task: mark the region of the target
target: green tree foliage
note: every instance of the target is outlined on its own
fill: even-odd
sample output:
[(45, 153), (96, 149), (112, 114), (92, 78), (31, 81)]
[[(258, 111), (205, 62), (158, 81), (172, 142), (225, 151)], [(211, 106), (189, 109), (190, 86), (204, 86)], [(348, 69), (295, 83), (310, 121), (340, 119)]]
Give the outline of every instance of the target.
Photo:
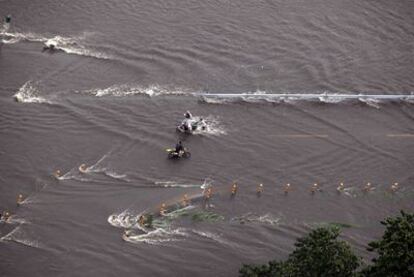
[(380, 240), (369, 243), (368, 250), (377, 252), (378, 257), (373, 259), (373, 264), (362, 271), (363, 275), (368, 276), (380, 276), (394, 277), (392, 276), (410, 277), (414, 276), (414, 214), (411, 214), (401, 211), (401, 215), (394, 218), (388, 218), (380, 223), (386, 226), (386, 229), (383, 236)]
[(360, 260), (352, 251), (350, 247), (346, 242), (337, 240), (339, 233), (339, 228), (317, 228), (305, 237), (298, 239), (295, 244), (296, 248), (289, 256), (285, 262), (272, 261), (265, 265), (253, 266), (255, 265), (244, 265), (240, 271), (240, 276), (245, 277), (254, 277), (252, 276), (263, 277), (271, 276), (278, 277), (303, 277), (324, 276), (328, 277), (333, 276), (337, 277), (346, 276), (355, 276), (355, 270), (360, 266)]

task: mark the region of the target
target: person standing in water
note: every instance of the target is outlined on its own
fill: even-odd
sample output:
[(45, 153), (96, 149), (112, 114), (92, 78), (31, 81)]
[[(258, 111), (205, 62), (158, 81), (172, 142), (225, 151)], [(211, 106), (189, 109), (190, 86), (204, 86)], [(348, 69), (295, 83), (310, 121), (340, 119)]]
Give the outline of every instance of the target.
[(175, 148), (175, 152), (178, 154), (181, 154), (179, 153), (184, 152), (184, 148), (181, 141), (179, 141)]

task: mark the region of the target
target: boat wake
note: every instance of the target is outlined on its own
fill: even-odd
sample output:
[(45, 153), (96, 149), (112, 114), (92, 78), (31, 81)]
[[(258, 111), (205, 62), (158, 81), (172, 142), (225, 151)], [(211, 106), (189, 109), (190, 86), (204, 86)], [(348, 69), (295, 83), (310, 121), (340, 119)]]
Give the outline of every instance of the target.
[(191, 92), (184, 88), (177, 88), (171, 89), (167, 87), (163, 87), (158, 85), (152, 85), (147, 87), (138, 85), (130, 85), (124, 84), (122, 85), (115, 85), (105, 88), (99, 88), (83, 91), (77, 93), (81, 93), (99, 97), (108, 96), (114, 96), (119, 97), (137, 95), (146, 95), (150, 97), (156, 96), (175, 95), (191, 95)]
[(25, 246), (36, 248), (44, 248), (42, 244), (37, 241), (27, 239), (25, 234), (23, 230), (22, 231), (21, 226), (18, 226), (9, 233), (1, 238), (0, 237), (0, 242), (12, 241), (21, 244)]
[(2, 35), (3, 39), (3, 43), (10, 44), (18, 43), (22, 41), (33, 42), (38, 42), (42, 43), (46, 46), (49, 46), (53, 44), (56, 50), (60, 50), (65, 52), (65, 53), (78, 55), (91, 57), (101, 59), (112, 59), (112, 57), (104, 53), (98, 51), (92, 47), (87, 47), (87, 38), (94, 34), (93, 33), (87, 32), (83, 33), (82, 35), (70, 37), (66, 37), (58, 35), (51, 37), (47, 37), (39, 34), (33, 33), (9, 32), (8, 29), (4, 29), (0, 34)]
[(25, 103), (44, 103), (53, 104), (53, 102), (39, 95), (38, 85), (37, 82), (32, 82), (34, 81), (29, 80), (13, 95), (14, 99), (18, 102)]
[(332, 93), (310, 94), (273, 94), (260, 91), (253, 93), (243, 93), (223, 94), (205, 93), (193, 94), (200, 97), (206, 103), (215, 104), (238, 103), (242, 102), (253, 103), (261, 103), (265, 102), (274, 103), (286, 103), (293, 104), (300, 101), (309, 101), (334, 104), (339, 103), (353, 101), (361, 102), (378, 109), (380, 104), (393, 101), (401, 102), (414, 103), (414, 94), (371, 94), (373, 95), (365, 94), (340, 94)]
[(119, 180), (124, 180), (122, 181), (130, 182), (130, 180), (128, 179), (126, 174), (120, 174), (116, 172), (112, 169), (108, 168), (108, 166), (101, 166), (104, 160), (108, 158), (110, 154), (106, 154), (100, 158), (96, 163), (88, 167), (85, 164), (83, 169), (82, 164), (79, 168), (79, 172), (87, 174), (88, 173), (101, 173), (108, 177)]
[(272, 225), (276, 225), (280, 224), (281, 218), (282, 217), (276, 217), (273, 215), (268, 213), (263, 215), (259, 215), (251, 213), (248, 213), (243, 215), (235, 217), (230, 220), (230, 222), (236, 222), (242, 224), (251, 223), (255, 223)]

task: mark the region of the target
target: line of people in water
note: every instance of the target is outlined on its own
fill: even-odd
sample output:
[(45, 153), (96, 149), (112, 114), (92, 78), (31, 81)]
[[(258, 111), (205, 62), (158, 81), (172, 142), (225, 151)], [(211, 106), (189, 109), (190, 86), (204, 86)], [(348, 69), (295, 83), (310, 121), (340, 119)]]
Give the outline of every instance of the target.
[[(138, 222), (141, 226), (146, 227), (152, 227), (153, 214), (142, 214), (139, 218)], [(204, 205), (209, 202), (213, 195), (213, 190), (211, 185), (204, 189), (203, 195)], [(180, 207), (186, 207), (191, 204), (191, 200), (188, 196), (188, 194), (184, 194), (183, 198), (179, 201)], [(235, 181), (230, 188), (230, 197), (233, 198), (235, 197), (238, 191), (239, 186)], [(321, 187), (318, 183), (314, 183), (314, 184), (310, 186), (309, 190), (312, 195), (319, 191), (323, 191)], [(168, 212), (168, 208), (166, 203), (162, 203), (159, 209), (159, 216), (165, 216)], [(375, 190), (375, 186), (374, 188), (369, 181), (366, 185), (361, 188), (362, 192), (366, 193)], [(399, 183), (393, 183), (388, 189), (389, 192), (393, 193), (397, 192), (400, 188)], [(261, 183), (256, 186), (256, 193), (259, 198), (264, 191), (264, 185)], [(283, 186), (283, 191), (285, 195), (286, 195), (292, 191), (292, 187), (290, 183)], [(339, 193), (346, 191), (346, 187), (342, 181), (335, 190)], [(175, 204), (173, 208), (176, 208)]]

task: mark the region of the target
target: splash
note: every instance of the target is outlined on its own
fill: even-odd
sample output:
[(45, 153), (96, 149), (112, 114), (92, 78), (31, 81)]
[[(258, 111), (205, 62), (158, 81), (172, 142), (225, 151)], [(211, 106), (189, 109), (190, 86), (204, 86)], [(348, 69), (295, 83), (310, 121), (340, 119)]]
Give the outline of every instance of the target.
[(39, 96), (39, 92), (37, 88), (35, 83), (33, 81), (29, 80), (20, 88), (18, 92), (13, 95), (13, 96), (17, 102), (26, 103), (45, 103), (52, 104), (52, 102), (43, 97)]
[(185, 89), (176, 88), (174, 89), (169, 89), (169, 88), (156, 85), (152, 85), (147, 87), (136, 85), (130, 85), (124, 84), (122, 85), (114, 85), (107, 88), (100, 88), (88, 90), (80, 93), (84, 93), (99, 97), (108, 96), (114, 96), (119, 97), (137, 95), (146, 95), (150, 97), (168, 95), (190, 95), (192, 94)]
[(113, 214), (109, 216), (107, 221), (111, 226), (119, 228), (133, 228), (138, 225), (138, 221), (139, 217), (142, 214), (134, 215), (133, 215), (126, 211), (123, 212), (119, 214)]
[(199, 187), (199, 185), (195, 184), (186, 184), (174, 181), (157, 181), (156, 180), (155, 185), (166, 188), (192, 188)]
[[(191, 133), (194, 135), (210, 135), (214, 136), (225, 135), (227, 134), (227, 132), (218, 119), (218, 118), (211, 115), (208, 116), (204, 118), (205, 124), (206, 122), (205, 130), (196, 130)], [(195, 121), (197, 121), (201, 119), (201, 117), (194, 116), (196, 117), (193, 117)]]
[(272, 225), (277, 225), (281, 222), (281, 217), (276, 217), (273, 215), (268, 213), (263, 215), (259, 215), (251, 213), (248, 213), (241, 216), (235, 217), (230, 220), (230, 222), (237, 222), (241, 224), (250, 223), (256, 223)]
[(200, 237), (205, 238), (211, 240), (220, 244), (226, 245), (232, 247), (237, 247), (237, 244), (233, 243), (222, 238), (223, 237), (219, 234), (214, 233), (206, 231), (194, 230), (196, 229), (191, 229), (191, 232)]
[(85, 178), (81, 177), (75, 168), (74, 168), (69, 171), (61, 176), (58, 177), (54, 176), (59, 180), (75, 180), (84, 182), (91, 181), (90, 179)]
[(104, 160), (108, 158), (110, 154), (106, 154), (100, 158), (96, 163), (88, 167), (84, 168), (79, 167), (79, 172), (86, 174), (89, 173), (102, 173), (108, 177), (119, 180), (122, 180), (128, 182), (131, 181), (128, 179), (126, 174), (121, 174), (116, 172), (112, 169), (110, 169), (106, 167), (101, 166)]
[(29, 222), (22, 218), (16, 217), (16, 215), (12, 215), (12, 216), (8, 218), (7, 223), (10, 224), (25, 224), (29, 223)]
[(147, 233), (141, 234), (137, 234), (131, 230), (127, 230), (122, 237), (125, 241), (133, 243), (145, 243), (155, 245), (159, 245), (167, 242), (178, 241), (188, 236), (188, 234), (184, 229), (180, 228), (174, 229), (169, 229), (158, 228), (154, 230)]
[(35, 248), (43, 248), (42, 244), (37, 241), (30, 240), (26, 238), (25, 234), (21, 228), (21, 226), (19, 226), (17, 227), (9, 233), (1, 238), (0, 237), (0, 241), (11, 241), (27, 246)]
[(88, 48), (85, 44), (86, 38), (92, 33), (86, 33), (86, 32), (79, 36), (67, 37), (57, 35), (53, 37), (46, 37), (40, 34), (32, 33), (9, 32), (6, 30), (1, 34), (6, 38), (2, 40), (5, 43), (12, 44), (17, 43), (21, 41), (38, 42), (44, 43), (46, 47), (53, 44), (56, 50), (60, 50), (65, 52), (65, 53), (78, 55), (87, 56), (100, 59), (111, 59), (112, 57), (104, 53), (94, 50)]
[(54, 44), (56, 49), (60, 49), (69, 54), (73, 54), (92, 57), (100, 59), (111, 59), (111, 57), (103, 53), (91, 50), (84, 46), (81, 42), (85, 40), (85, 35), (77, 37), (63, 37), (58, 35), (54, 37), (48, 39), (43, 43), (48, 46)]
[(248, 93), (233, 93), (225, 94), (203, 93), (194, 93), (193, 95), (201, 97), (201, 100), (207, 103), (216, 104), (235, 103), (239, 102), (258, 103), (262, 102), (281, 103), (294, 103), (298, 101), (314, 101), (322, 103), (339, 103), (347, 101), (358, 101), (379, 109), (379, 104), (383, 102), (396, 101), (411, 103), (414, 101), (414, 94), (378, 94), (374, 95), (354, 94), (338, 94), (332, 93), (310, 94), (289, 94), (284, 93), (280, 94), (275, 94), (258, 91), (260, 92)]

